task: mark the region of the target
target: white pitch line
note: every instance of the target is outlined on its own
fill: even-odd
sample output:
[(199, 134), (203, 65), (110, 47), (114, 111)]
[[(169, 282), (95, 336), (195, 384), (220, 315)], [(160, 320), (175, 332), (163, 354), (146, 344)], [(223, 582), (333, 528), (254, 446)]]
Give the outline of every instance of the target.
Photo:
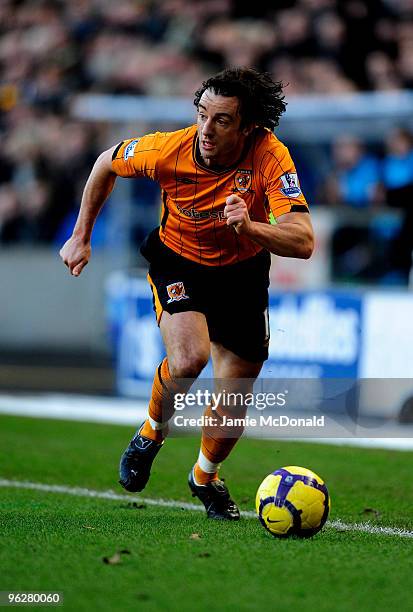
[[(172, 500), (155, 499), (140, 497), (129, 495), (118, 494), (112, 491), (99, 491), (78, 487), (70, 487), (63, 485), (50, 485), (41, 483), (25, 482), (4, 479), (0, 479), (0, 487), (6, 487), (42, 491), (50, 493), (56, 493), (82, 497), (105, 499), (119, 501), (145, 503), (143, 504), (164, 507), (199, 511), (204, 510), (204, 506), (185, 502), (180, 502)], [(247, 514), (255, 514), (251, 512)]]
[[(113, 500), (118, 501), (143, 503), (147, 505), (172, 508), (195, 511), (204, 511), (204, 507), (198, 504), (169, 500), (140, 497), (129, 495), (118, 494), (111, 491), (100, 491), (77, 487), (71, 487), (63, 485), (52, 485), (22, 481), (17, 481), (4, 479), (0, 479), (0, 487), (15, 488), (19, 489), (43, 491), (49, 493), (56, 493), (82, 497)], [(342, 522), (339, 518), (333, 521), (327, 521), (326, 527), (340, 531), (351, 531), (367, 533), (375, 535), (395, 536), (409, 538), (413, 538), (413, 532), (399, 528), (374, 526), (367, 522), (363, 523), (354, 523), (350, 524)], [(252, 511), (242, 511), (241, 516), (248, 518), (256, 518), (256, 513)]]
[(387, 527), (380, 527), (372, 525), (369, 523), (358, 523), (348, 524), (344, 523), (339, 519), (332, 521), (328, 521), (326, 525), (331, 528), (341, 531), (356, 531), (379, 535), (398, 536), (402, 537), (413, 538), (413, 531), (410, 531), (399, 528)]

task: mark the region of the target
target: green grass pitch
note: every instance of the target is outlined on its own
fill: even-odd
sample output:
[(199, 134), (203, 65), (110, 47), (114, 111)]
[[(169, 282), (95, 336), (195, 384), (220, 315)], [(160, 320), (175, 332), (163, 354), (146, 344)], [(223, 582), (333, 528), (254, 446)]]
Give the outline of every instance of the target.
[[(0, 486), (0, 591), (63, 591), (65, 610), (81, 611), (154, 610), (216, 611), (251, 610), (373, 611), (393, 609), (413, 610), (410, 591), (413, 539), (327, 528), (310, 540), (274, 540), (256, 520), (244, 518), (238, 523), (223, 523), (206, 520), (205, 513), (130, 503), (125, 492), (125, 500), (106, 500)], [(412, 453), (327, 446), (307, 443), (248, 440), (241, 440), (221, 471), (241, 509), (253, 509), (256, 489), (263, 478), (277, 467), (294, 464), (311, 468), (326, 480), (332, 500), (331, 518), (353, 523), (369, 521), (376, 525), (412, 529)], [(0, 421), (0, 478), (124, 493), (117, 483), (117, 467), (120, 455), (134, 431), (128, 427), (1, 416)], [(144, 497), (192, 502), (185, 478), (198, 453), (199, 438), (170, 438), (157, 458)], [(119, 564), (105, 564), (103, 559), (121, 551)]]

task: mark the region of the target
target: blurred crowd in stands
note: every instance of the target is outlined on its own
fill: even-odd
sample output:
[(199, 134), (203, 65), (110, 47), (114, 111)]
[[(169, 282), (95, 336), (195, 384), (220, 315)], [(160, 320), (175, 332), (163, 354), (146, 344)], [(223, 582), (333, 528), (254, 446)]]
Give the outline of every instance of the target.
[(339, 205), (354, 209), (374, 212), (380, 207), (400, 212), (397, 218), (386, 215), (370, 215), (370, 219), (362, 224), (345, 224), (334, 234), (333, 243), (334, 277), (345, 279), (360, 277), (365, 280), (408, 283), (412, 263), (413, 235), (413, 134), (404, 129), (400, 128), (389, 132), (380, 157), (367, 150), (360, 139), (354, 136), (343, 135), (334, 142), (332, 148), (332, 171), (330, 176), (325, 180), (320, 200), (332, 206)]
[[(64, 237), (65, 228), (76, 212), (84, 182), (98, 153), (109, 144), (107, 125), (76, 122), (70, 115), (70, 103), (74, 95), (81, 93), (137, 94), (191, 96), (202, 80), (227, 65), (247, 65), (269, 71), (276, 79), (288, 84), (286, 91), (287, 98), (304, 94), (336, 94), (370, 90), (385, 91), (413, 88), (413, 0), (278, 0), (272, 3), (262, 0), (246, 3), (232, 0), (56, 0), (1, 0), (0, 7), (0, 123), (2, 142), (0, 153), (0, 243), (56, 243)], [(332, 144), (331, 171), (317, 198), (318, 202), (333, 205), (342, 203), (359, 208), (379, 203), (405, 208), (411, 200), (413, 185), (413, 147), (411, 134), (401, 129), (388, 135), (388, 139), (379, 150), (369, 151), (355, 136), (344, 136)]]

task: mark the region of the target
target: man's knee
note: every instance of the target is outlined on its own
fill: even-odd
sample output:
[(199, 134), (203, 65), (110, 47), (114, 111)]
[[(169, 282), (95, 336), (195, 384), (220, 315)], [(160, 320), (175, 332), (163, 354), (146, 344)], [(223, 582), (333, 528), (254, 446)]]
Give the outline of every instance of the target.
[(209, 352), (202, 350), (192, 352), (188, 351), (182, 352), (176, 355), (168, 356), (169, 370), (172, 378), (197, 378), (207, 363), (209, 358)]

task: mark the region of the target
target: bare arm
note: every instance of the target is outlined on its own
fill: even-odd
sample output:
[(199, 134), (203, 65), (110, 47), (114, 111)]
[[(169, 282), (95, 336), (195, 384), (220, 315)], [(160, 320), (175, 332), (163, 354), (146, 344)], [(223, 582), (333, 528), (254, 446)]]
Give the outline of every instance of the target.
[(94, 224), (99, 213), (105, 202), (112, 190), (116, 179), (116, 175), (112, 169), (112, 154), (115, 148), (114, 146), (101, 154), (95, 163), (84, 188), (80, 209), (78, 216), (71, 238), (65, 243), (60, 251), (60, 255), (65, 264), (69, 269), (71, 274), (75, 276), (79, 275), (90, 259), (91, 251), (90, 241)]
[(280, 256), (307, 259), (312, 255), (314, 247), (314, 238), (310, 215), (302, 212), (291, 212), (280, 216), (275, 226), (266, 223), (251, 221), (249, 217), (248, 210), (244, 200), (238, 196), (232, 194), (227, 200), (227, 204), (224, 211), (227, 217), (227, 224), (233, 226), (238, 233), (246, 236), (271, 252)]
[(311, 256), (314, 246), (314, 242), (313, 233), (310, 215), (305, 213), (297, 212), (295, 213), (287, 213), (278, 218), (276, 225), (272, 225), (258, 222), (251, 222), (250, 230), (248, 234), (248, 237), (275, 254), (280, 256), (307, 259)]

